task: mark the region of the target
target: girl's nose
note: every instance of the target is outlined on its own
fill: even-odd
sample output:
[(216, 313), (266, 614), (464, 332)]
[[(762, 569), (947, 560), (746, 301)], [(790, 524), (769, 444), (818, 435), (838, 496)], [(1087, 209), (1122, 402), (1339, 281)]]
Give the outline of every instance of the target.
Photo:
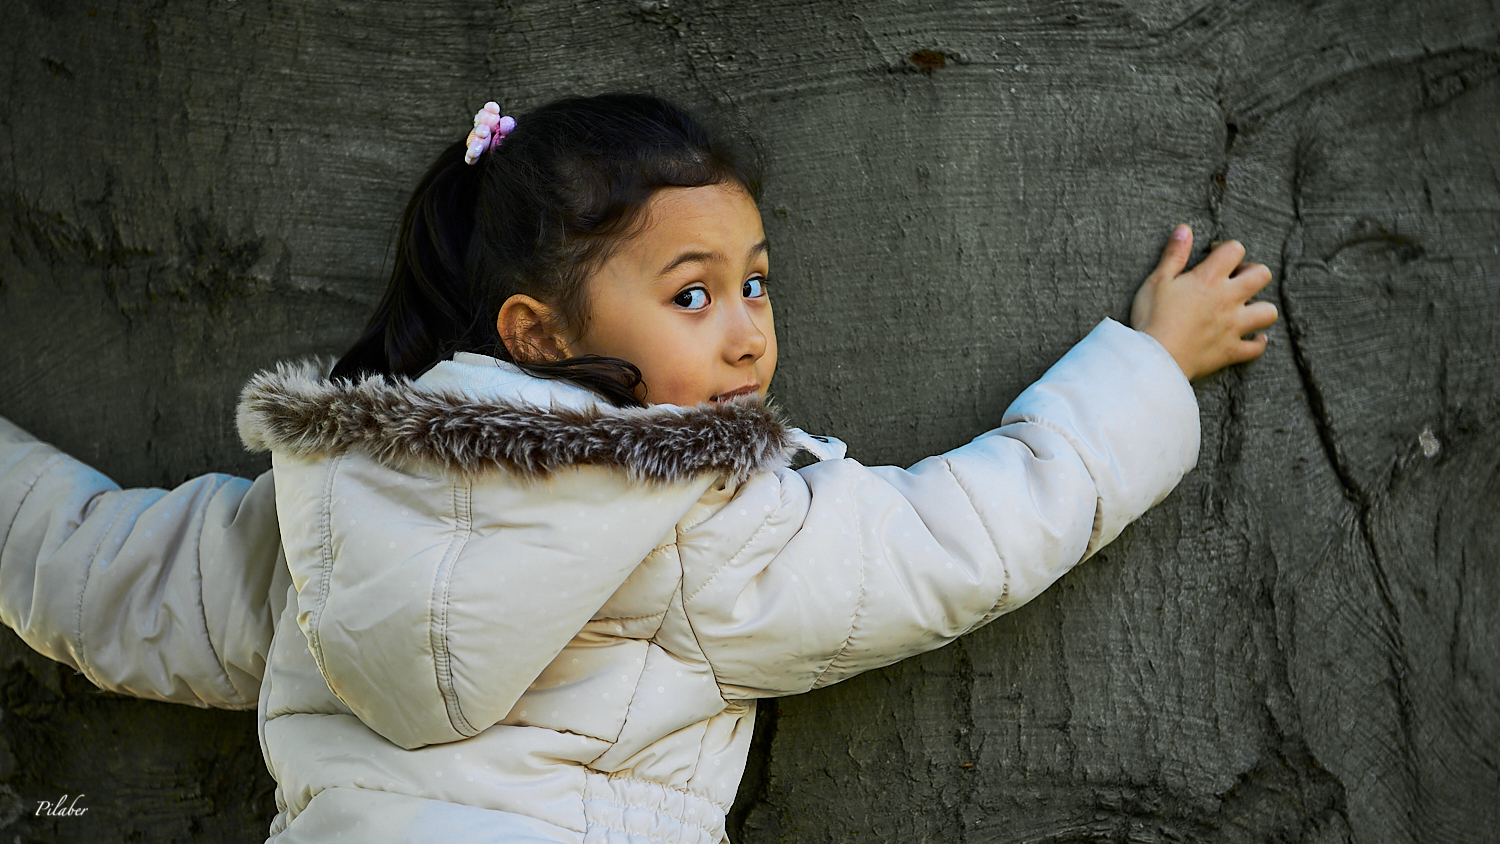
[(753, 362), (764, 356), (767, 346), (767, 336), (747, 308), (743, 306), (734, 309), (726, 340), (726, 356), (732, 363)]

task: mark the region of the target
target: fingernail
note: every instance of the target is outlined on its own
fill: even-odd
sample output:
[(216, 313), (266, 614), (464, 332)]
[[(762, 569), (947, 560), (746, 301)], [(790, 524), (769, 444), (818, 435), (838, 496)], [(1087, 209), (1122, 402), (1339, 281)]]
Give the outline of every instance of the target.
[(1173, 240), (1180, 241), (1186, 240), (1189, 234), (1190, 229), (1186, 224), (1176, 226), (1171, 236)]

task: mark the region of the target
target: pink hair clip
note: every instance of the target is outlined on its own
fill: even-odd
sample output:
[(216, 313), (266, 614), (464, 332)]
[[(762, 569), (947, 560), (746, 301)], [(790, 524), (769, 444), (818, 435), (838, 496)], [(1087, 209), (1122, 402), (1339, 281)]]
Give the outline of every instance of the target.
[(505, 137), (514, 130), (516, 122), (511, 116), (501, 116), (499, 106), (494, 102), (488, 102), (474, 117), (474, 127), (467, 137), (465, 160), (466, 164), (473, 164), (484, 151), (499, 146)]

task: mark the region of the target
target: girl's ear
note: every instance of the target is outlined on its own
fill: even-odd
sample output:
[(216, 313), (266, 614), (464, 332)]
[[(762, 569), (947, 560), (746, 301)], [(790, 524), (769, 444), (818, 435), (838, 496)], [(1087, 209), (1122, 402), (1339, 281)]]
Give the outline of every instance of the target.
[(560, 328), (563, 322), (551, 307), (527, 295), (517, 294), (507, 299), (500, 309), (497, 319), (497, 331), (513, 359), (526, 363), (556, 362), (573, 356)]

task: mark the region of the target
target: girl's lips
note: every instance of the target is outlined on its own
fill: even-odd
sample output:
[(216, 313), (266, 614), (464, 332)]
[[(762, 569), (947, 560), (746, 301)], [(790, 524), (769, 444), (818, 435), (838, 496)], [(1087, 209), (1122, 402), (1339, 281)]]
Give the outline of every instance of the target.
[(746, 395), (756, 392), (759, 388), (759, 383), (744, 386), (735, 390), (723, 393), (714, 396), (709, 400), (712, 402), (722, 402), (739, 396)]

